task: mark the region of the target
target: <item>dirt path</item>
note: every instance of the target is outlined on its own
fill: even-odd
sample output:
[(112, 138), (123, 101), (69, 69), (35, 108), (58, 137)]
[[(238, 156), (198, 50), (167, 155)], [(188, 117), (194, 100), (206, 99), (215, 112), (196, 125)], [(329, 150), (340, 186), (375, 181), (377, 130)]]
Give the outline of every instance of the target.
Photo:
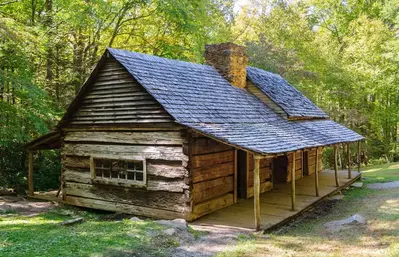
[(17, 213), (21, 215), (31, 216), (40, 213), (45, 212), (57, 205), (51, 202), (38, 201), (28, 200), (26, 198), (18, 196), (0, 196), (0, 216), (10, 214)]

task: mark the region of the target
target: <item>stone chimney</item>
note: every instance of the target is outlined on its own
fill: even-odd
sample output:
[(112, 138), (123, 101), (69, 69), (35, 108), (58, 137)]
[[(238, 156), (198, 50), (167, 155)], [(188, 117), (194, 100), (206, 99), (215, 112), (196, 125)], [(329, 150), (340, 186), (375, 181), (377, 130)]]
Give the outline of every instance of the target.
[(204, 55), (207, 64), (211, 65), (216, 68), (221, 75), (229, 81), (232, 85), (243, 89), (246, 85), (246, 69), (248, 61), (248, 58), (246, 54), (246, 47), (242, 46), (232, 43), (220, 43), (222, 44), (205, 45), (205, 51)]

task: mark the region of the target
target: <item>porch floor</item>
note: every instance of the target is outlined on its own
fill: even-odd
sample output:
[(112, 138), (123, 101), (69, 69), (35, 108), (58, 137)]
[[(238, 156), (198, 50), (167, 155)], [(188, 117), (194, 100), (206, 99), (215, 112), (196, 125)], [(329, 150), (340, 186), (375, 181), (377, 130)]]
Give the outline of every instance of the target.
[[(302, 212), (308, 209), (314, 204), (324, 198), (346, 187), (354, 182), (361, 176), (358, 172), (352, 171), (352, 179), (348, 179), (348, 173), (345, 169), (338, 172), (340, 187), (335, 186), (334, 170), (325, 170), (319, 173), (319, 197), (315, 197), (315, 181), (314, 174), (310, 176), (306, 176), (301, 179), (296, 181), (296, 211), (291, 211), (291, 183), (283, 184), (275, 184), (273, 190), (260, 194), (261, 212), (261, 229), (268, 230), (287, 222)], [(190, 224), (201, 226), (215, 226), (236, 228), (243, 229), (254, 229), (254, 202), (252, 197), (248, 199), (238, 199), (237, 203), (204, 216)]]

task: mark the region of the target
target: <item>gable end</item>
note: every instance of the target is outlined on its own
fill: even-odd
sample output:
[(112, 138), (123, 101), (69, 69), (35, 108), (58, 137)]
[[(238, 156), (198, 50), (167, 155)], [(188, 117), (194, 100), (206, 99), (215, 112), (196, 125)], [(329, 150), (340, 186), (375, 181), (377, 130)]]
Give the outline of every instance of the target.
[(114, 125), (121, 126), (144, 126), (154, 124), (174, 124), (174, 118), (166, 112), (164, 108), (149, 94), (117, 60), (106, 52), (88, 80), (79, 93), (65, 116), (59, 126), (68, 127), (105, 126), (110, 126)]

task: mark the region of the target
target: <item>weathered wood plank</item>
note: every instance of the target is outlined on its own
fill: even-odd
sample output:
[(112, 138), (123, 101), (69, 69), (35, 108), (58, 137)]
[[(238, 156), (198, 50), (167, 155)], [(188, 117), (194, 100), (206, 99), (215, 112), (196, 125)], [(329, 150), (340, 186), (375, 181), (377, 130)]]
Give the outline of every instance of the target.
[(81, 144), (65, 143), (65, 144), (61, 152), (66, 155), (85, 156), (93, 156), (97, 158), (119, 158), (122, 156), (127, 160), (136, 159), (139, 157), (149, 159), (180, 160), (187, 160), (187, 156), (183, 154), (183, 150), (181, 146), (149, 146), (137, 145), (133, 146), (129, 145), (121, 145), (87, 144)]
[[(271, 190), (272, 188), (273, 190), (273, 184), (269, 181), (265, 181), (267, 182), (261, 182), (260, 185), (260, 193), (263, 193)], [(253, 197), (254, 195), (254, 187), (252, 186), (247, 188), (247, 198)]]
[(181, 178), (188, 177), (188, 170), (184, 167), (182, 166), (182, 162), (175, 162), (159, 160), (160, 161), (149, 160), (147, 163), (147, 174), (150, 175), (168, 178)]
[(102, 103), (108, 103), (125, 102), (136, 101), (147, 100), (151, 100), (153, 99), (152, 96), (148, 95), (149, 94), (135, 95), (131, 96), (130, 94), (125, 94), (125, 95), (121, 97), (101, 98), (96, 97), (94, 98), (85, 98), (85, 101), (84, 99), (83, 104)]
[(234, 154), (233, 150), (229, 150), (227, 151), (209, 154), (201, 155), (194, 155), (192, 159), (193, 159), (192, 162), (193, 168), (206, 167), (212, 166), (217, 164), (229, 162), (233, 162), (234, 160)]
[[(142, 188), (151, 191), (179, 192), (181, 193), (190, 188), (183, 179), (164, 179), (164, 177), (160, 177), (149, 176), (146, 185), (141, 186), (132, 184), (124, 183), (119, 183), (119, 187), (124, 188)], [(66, 183), (71, 182), (86, 184), (93, 184), (113, 186), (116, 184), (118, 184), (117, 181), (108, 180), (104, 180), (96, 179), (94, 182), (91, 177), (90, 171), (80, 171), (72, 169), (67, 168), (64, 172), (64, 176)]]
[(234, 197), (233, 194), (226, 194), (226, 195), (207, 201), (202, 203), (196, 204), (193, 207), (193, 219), (199, 218), (200, 217), (204, 215), (220, 209), (232, 204), (233, 204)]
[(187, 211), (187, 203), (189, 199), (186, 199), (185, 194), (181, 193), (168, 192), (152, 191), (114, 187), (106, 187), (102, 185), (94, 185), (75, 183), (68, 182), (65, 188), (67, 196), (76, 196), (119, 203), (125, 203), (140, 206), (182, 212)]
[(139, 97), (148, 96), (150, 95), (146, 92), (142, 91), (133, 92), (130, 91), (123, 93), (112, 93), (108, 92), (107, 94), (104, 94), (90, 93), (85, 96), (85, 99), (101, 99), (105, 101), (105, 99), (114, 99), (125, 98), (127, 95), (131, 97)]
[(91, 199), (80, 197), (71, 196), (67, 196), (65, 202), (68, 204), (83, 207), (96, 209), (100, 209), (109, 211), (127, 213), (142, 216), (157, 218), (170, 219), (181, 218), (185, 218), (186, 214), (185, 213), (163, 210), (154, 208), (144, 207), (134, 205), (119, 203)]
[(117, 116), (113, 115), (107, 116), (101, 116), (83, 117), (77, 116), (73, 117), (74, 122), (75, 121), (89, 121), (98, 122), (107, 121), (111, 121), (116, 120), (114, 121), (135, 120), (145, 120), (164, 119), (170, 121), (168, 122), (173, 122), (173, 120), (169, 114), (164, 113), (162, 114), (141, 114), (135, 115), (137, 114), (129, 115), (123, 115)]
[(125, 107), (129, 106), (133, 107), (136, 106), (140, 106), (145, 105), (143, 106), (152, 105), (161, 106), (154, 100), (138, 100), (133, 102), (126, 101), (128, 102), (117, 102), (97, 103), (84, 103), (82, 106), (85, 108), (93, 108), (97, 107), (100, 108), (119, 107)]
[(233, 176), (227, 176), (229, 177), (224, 177), (213, 180), (207, 181), (202, 182), (193, 184), (192, 194), (193, 202), (195, 203), (199, 203), (225, 194), (231, 192), (233, 192), (234, 188), (233, 187), (234, 182), (233, 180)]
[(92, 183), (90, 173), (90, 172), (88, 169), (86, 172), (80, 171), (75, 170), (66, 168), (63, 174), (63, 175), (67, 185), (68, 182), (75, 182), (85, 184), (90, 184)]
[(228, 163), (223, 163), (203, 168), (199, 168), (193, 169), (192, 173), (192, 177), (193, 183), (201, 182), (202, 181), (214, 179), (216, 178), (228, 176), (233, 174), (234, 172), (234, 163), (232, 162), (226, 162)]
[(218, 142), (212, 139), (208, 138), (194, 138), (193, 140), (192, 151), (193, 155), (201, 154), (205, 154), (219, 152), (229, 150), (233, 149), (231, 148), (233, 147)]
[(90, 167), (89, 157), (87, 156), (69, 156), (63, 155), (61, 159), (62, 163), (63, 166), (65, 167), (76, 168), (89, 169)]

